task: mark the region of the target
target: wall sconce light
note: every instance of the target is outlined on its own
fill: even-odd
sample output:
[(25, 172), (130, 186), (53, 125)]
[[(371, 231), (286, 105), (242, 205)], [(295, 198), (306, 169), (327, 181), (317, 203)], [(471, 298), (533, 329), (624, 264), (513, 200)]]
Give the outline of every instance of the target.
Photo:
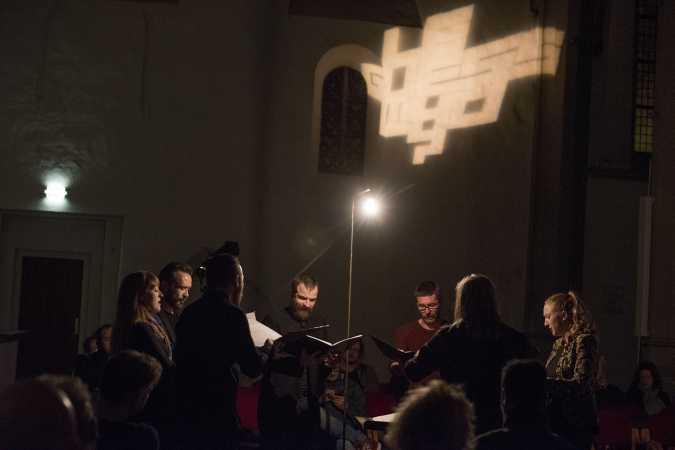
[(63, 182), (51, 181), (47, 183), (46, 188), (44, 192), (48, 202), (59, 203), (63, 202), (67, 195), (67, 190)]

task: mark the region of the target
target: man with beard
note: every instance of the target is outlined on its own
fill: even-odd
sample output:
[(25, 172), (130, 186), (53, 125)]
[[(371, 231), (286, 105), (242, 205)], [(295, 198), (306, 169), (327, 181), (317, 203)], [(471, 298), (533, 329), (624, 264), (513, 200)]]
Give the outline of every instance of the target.
[(171, 262), (162, 269), (159, 274), (160, 286), (163, 296), (161, 310), (158, 315), (161, 322), (170, 338), (172, 347), (175, 347), (176, 340), (175, 329), (181, 311), (189, 296), (192, 285), (192, 269), (189, 265), (178, 262)]
[[(440, 306), (440, 293), (437, 283), (433, 281), (423, 281), (417, 287), (414, 293), (416, 304), (420, 317), (415, 320), (399, 326), (394, 333), (394, 342), (396, 347), (403, 350), (416, 352), (434, 335), (439, 328), (448, 322), (439, 318)], [(408, 388), (409, 383), (396, 362), (392, 366), (392, 377), (390, 383), (392, 391), (397, 398), (401, 398)], [(438, 377), (437, 373), (423, 380), (425, 382)]]
[(439, 319), (440, 305), (440, 300), (439, 289), (437, 285), (434, 281), (424, 281), (417, 286), (414, 294), (416, 301), (416, 306), (419, 313), (420, 317), (414, 321), (404, 324), (397, 328), (394, 334), (394, 341), (397, 348), (408, 351), (417, 351), (427, 342), (446, 321)]
[[(264, 374), (260, 399), (258, 405), (258, 413), (259, 427), (262, 434), (265, 448), (280, 450), (299, 450), (307, 448), (315, 437), (318, 429), (318, 398), (321, 393), (320, 376), (321, 362), (317, 355), (308, 355), (304, 350), (292, 349), (278, 341), (272, 348), (270, 359)], [(282, 335), (292, 332), (300, 331), (327, 323), (313, 313), (317, 303), (319, 288), (318, 281), (306, 273), (293, 279), (289, 305), (281, 310), (266, 317), (262, 322)], [(327, 339), (327, 330), (323, 329), (313, 335), (322, 339)]]

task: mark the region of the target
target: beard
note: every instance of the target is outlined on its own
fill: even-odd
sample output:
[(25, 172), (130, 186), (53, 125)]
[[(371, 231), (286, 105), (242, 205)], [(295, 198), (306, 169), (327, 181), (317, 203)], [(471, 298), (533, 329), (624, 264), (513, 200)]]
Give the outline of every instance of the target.
[(437, 318), (437, 315), (434, 315), (432, 316), (421, 317), (423, 321), (428, 324), (432, 324), (436, 322)]
[(292, 313), (293, 316), (299, 321), (307, 321), (311, 315), (312, 311), (313, 310), (309, 309), (295, 305), (293, 305), (291, 309)]

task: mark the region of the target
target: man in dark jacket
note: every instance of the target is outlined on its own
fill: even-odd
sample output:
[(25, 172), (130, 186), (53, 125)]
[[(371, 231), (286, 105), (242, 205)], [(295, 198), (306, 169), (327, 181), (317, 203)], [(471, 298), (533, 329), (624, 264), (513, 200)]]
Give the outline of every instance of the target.
[(188, 300), (192, 286), (192, 269), (189, 265), (178, 262), (170, 262), (159, 272), (160, 288), (163, 295), (161, 311), (157, 314), (170, 339), (172, 347), (175, 347), (176, 337), (175, 332), (175, 328), (185, 303)]
[[(291, 348), (281, 340), (274, 345), (263, 379), (261, 395), (258, 405), (258, 414), (259, 424), (266, 448), (277, 450), (301, 450), (307, 448), (317, 436), (318, 424), (318, 397), (321, 393), (320, 360), (297, 348)], [(313, 314), (319, 294), (319, 283), (312, 277), (305, 274), (293, 279), (289, 305), (281, 310), (270, 315), (263, 320), (266, 325), (283, 335), (292, 332), (300, 331), (325, 324), (325, 321)], [(326, 329), (311, 334), (326, 340)]]
[(177, 346), (175, 355), (177, 375), (177, 393), (179, 414), (188, 431), (187, 436), (190, 448), (218, 448), (233, 449), (238, 448), (238, 417), (236, 409), (236, 393), (238, 378), (235, 365), (248, 377), (255, 378), (261, 374), (261, 362), (251, 337), (247, 320), (240, 307), (244, 285), (243, 271), (237, 258), (228, 254), (215, 254), (206, 263), (207, 288), (203, 296), (185, 309), (176, 327)]

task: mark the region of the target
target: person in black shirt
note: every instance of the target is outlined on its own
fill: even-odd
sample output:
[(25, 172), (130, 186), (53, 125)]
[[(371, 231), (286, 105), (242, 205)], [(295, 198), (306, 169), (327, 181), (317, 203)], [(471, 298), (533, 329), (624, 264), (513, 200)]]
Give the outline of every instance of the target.
[(166, 331), (171, 341), (172, 346), (175, 347), (176, 336), (175, 335), (175, 328), (185, 303), (188, 300), (192, 286), (192, 267), (186, 264), (177, 262), (171, 262), (162, 269), (159, 274), (160, 286), (163, 296), (163, 300), (161, 306), (161, 310), (158, 314), (159, 319)]
[(159, 438), (157, 430), (150, 425), (133, 422), (129, 419), (139, 413), (144, 407), (150, 394), (160, 379), (162, 368), (156, 359), (146, 354), (131, 350), (125, 350), (113, 356), (105, 367), (101, 383), (101, 395), (99, 407), (99, 437), (97, 445), (98, 450), (159, 450)]
[(176, 361), (179, 416), (187, 428), (185, 446), (194, 449), (219, 448), (238, 449), (238, 437), (239, 421), (236, 409), (236, 389), (239, 381), (236, 366), (248, 377), (255, 378), (261, 374), (261, 361), (251, 337), (248, 322), (240, 307), (244, 286), (244, 278), (242, 269), (237, 257), (222, 253), (210, 257), (205, 264), (207, 286), (204, 295), (185, 309), (176, 327)]
[(502, 323), (497, 312), (495, 289), (493, 284), (486, 276), (473, 274), (463, 278), (456, 286), (455, 321), (452, 325), (442, 327), (432, 339), (420, 349), (416, 356), (406, 363), (404, 370), (410, 380), (419, 381), (435, 370), (439, 370), (442, 379), (451, 384), (462, 384), (469, 399), (474, 403), (476, 415), (476, 429), (478, 434), (500, 427), (501, 422), (500, 402), (500, 381), (502, 368), (510, 359), (534, 357), (537, 353), (523, 334)]
[[(258, 404), (258, 421), (265, 447), (276, 450), (286, 449), (300, 450), (306, 448), (320, 434), (318, 400), (323, 391), (322, 378), (323, 373), (321, 361), (315, 356), (307, 355), (302, 350), (288, 348), (280, 342), (273, 346), (269, 362), (264, 373), (260, 398)], [(319, 294), (319, 285), (316, 279), (304, 273), (292, 281), (290, 304), (286, 307), (265, 317), (262, 322), (282, 335), (326, 324), (324, 320), (314, 314)], [(312, 334), (322, 339), (327, 339), (326, 328)]]

